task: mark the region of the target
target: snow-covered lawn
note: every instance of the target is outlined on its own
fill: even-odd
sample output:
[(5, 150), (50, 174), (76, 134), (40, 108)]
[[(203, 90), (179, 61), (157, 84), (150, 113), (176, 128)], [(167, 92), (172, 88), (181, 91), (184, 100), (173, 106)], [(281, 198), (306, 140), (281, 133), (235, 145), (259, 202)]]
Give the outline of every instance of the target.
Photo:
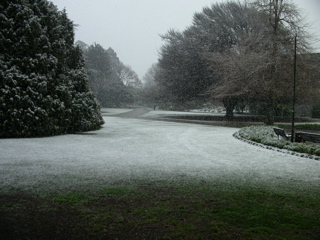
[(268, 150), (245, 143), (234, 138), (232, 134), (240, 129), (193, 124), (153, 121), (142, 119), (133, 119), (114, 117), (105, 117), (105, 125), (101, 130), (89, 133), (30, 139), (0, 139), (0, 189), (4, 190), (22, 189), (36, 192), (64, 190), (81, 188), (86, 189), (97, 188), (121, 182), (133, 182), (137, 180), (159, 181), (166, 180), (173, 181), (180, 178), (210, 181), (221, 181), (240, 184), (257, 184), (290, 192), (308, 188), (318, 191), (320, 184), (320, 161), (317, 161)]

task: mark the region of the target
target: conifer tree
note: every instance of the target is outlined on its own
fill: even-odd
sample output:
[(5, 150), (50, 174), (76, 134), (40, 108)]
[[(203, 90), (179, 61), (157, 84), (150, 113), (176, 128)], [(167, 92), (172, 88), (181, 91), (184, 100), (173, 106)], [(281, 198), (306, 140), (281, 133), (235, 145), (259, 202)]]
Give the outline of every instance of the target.
[(98, 129), (103, 122), (98, 104), (89, 89), (87, 77), (85, 71), (83, 58), (80, 50), (74, 46), (74, 29), (73, 22), (69, 20), (65, 11), (58, 11), (57, 7), (47, 0), (14, 0), (10, 1), (1, 1), (0, 7), (0, 54), (0, 137), (26, 137), (47, 136), (72, 132)]

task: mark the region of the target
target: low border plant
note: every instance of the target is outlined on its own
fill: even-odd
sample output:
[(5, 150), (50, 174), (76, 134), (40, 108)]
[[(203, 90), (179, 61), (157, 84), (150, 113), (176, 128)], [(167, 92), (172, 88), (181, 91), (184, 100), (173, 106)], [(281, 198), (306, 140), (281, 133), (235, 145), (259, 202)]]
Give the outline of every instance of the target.
[(292, 143), (289, 141), (282, 139), (278, 139), (278, 137), (274, 134), (273, 127), (271, 126), (248, 126), (250, 127), (245, 127), (240, 130), (239, 132), (239, 136), (245, 139), (259, 143), (265, 145), (279, 148), (297, 152), (320, 156), (320, 146), (315, 144), (308, 144), (308, 145), (304, 143)]

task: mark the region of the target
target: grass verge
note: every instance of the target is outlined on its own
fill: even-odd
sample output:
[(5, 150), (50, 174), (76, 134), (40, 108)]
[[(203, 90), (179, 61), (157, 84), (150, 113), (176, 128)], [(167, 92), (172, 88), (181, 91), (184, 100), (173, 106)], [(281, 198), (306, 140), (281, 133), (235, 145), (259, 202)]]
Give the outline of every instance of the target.
[(320, 217), (319, 192), (310, 191), (309, 194), (297, 194), (279, 193), (263, 187), (237, 186), (223, 186), (216, 183), (184, 182), (172, 184), (168, 183), (144, 183), (134, 186), (121, 186), (108, 188), (93, 192), (70, 192), (46, 195), (41, 197), (31, 196), (25, 193), (0, 194), (0, 233), (1, 239), (291, 239), (320, 239)]

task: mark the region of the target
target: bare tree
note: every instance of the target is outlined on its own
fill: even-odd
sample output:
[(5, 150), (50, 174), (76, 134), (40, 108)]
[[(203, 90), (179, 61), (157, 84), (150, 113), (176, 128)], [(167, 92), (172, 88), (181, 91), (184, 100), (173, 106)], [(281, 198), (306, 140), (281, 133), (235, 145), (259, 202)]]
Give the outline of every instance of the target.
[(239, 31), (239, 41), (232, 48), (226, 49), (222, 52), (211, 55), (213, 62), (219, 65), (221, 80), (219, 83), (212, 86), (209, 91), (214, 97), (231, 99), (244, 98), (249, 100), (263, 103), (265, 111), (265, 124), (273, 124), (276, 104), (290, 102), (292, 93), (294, 36), (298, 36), (299, 40), (298, 55), (298, 67), (300, 80), (298, 84), (300, 91), (300, 97), (308, 95), (312, 92), (312, 87), (316, 84), (313, 72), (314, 68), (309, 53), (308, 35), (305, 30), (305, 26), (301, 25), (302, 19), (295, 5), (286, 0), (257, 0), (250, 5), (257, 11), (252, 15), (249, 31)]
[[(210, 39), (207, 46), (207, 50), (205, 54), (211, 61), (216, 77), (219, 81), (214, 83), (207, 91), (211, 99), (218, 99), (222, 101), (226, 109), (226, 118), (230, 120), (233, 118), (233, 111), (238, 102), (247, 94), (246, 85), (243, 78), (245, 74), (242, 69), (242, 61), (243, 55), (239, 48), (246, 45), (247, 39), (250, 38), (254, 39), (256, 44), (261, 46), (261, 39), (254, 34), (266, 26), (259, 17), (259, 12), (254, 8), (248, 5), (234, 2), (218, 4), (212, 5), (211, 8), (204, 8), (202, 13), (195, 14), (194, 20), (194, 24), (199, 34), (204, 33), (207, 39)], [(249, 46), (248, 50), (253, 46)]]
[(124, 65), (121, 61), (119, 67), (119, 73), (118, 71), (119, 77), (126, 86), (137, 88), (141, 88), (142, 87), (142, 83), (137, 74), (133, 71), (131, 67), (127, 65)]

